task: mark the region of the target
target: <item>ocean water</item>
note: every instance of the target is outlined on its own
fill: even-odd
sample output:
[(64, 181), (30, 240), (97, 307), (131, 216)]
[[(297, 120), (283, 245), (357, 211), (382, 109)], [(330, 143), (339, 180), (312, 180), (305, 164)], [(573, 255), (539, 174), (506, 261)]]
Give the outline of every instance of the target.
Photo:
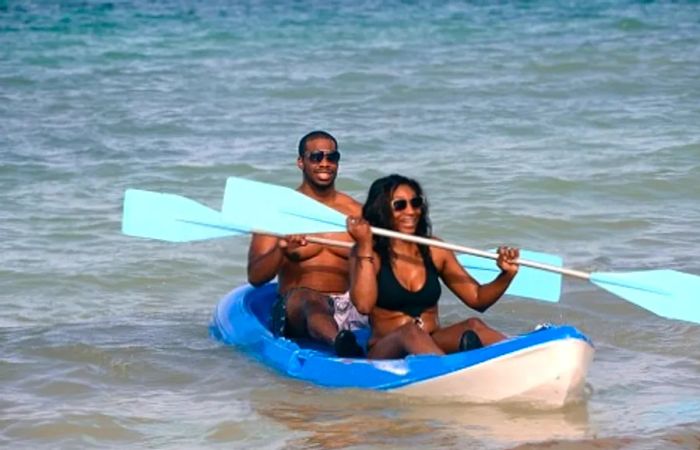
[[(177, 193), (219, 209), (227, 175), (295, 186), (301, 177), (295, 163), (297, 140), (310, 129), (323, 128), (337, 136), (343, 156), (338, 186), (361, 201), (373, 179), (395, 171), (419, 179), (428, 194), (436, 235), (450, 242), (486, 249), (504, 243), (563, 256), (566, 266), (587, 271), (626, 271), (668, 268), (700, 276), (700, 5), (696, 2), (601, 1), (577, 2), (247, 1), (0, 1), (0, 445), (12, 448), (433, 448), (700, 449), (700, 324), (661, 318), (591, 284), (567, 278), (559, 304), (505, 297), (482, 317), (507, 333), (520, 333), (543, 321), (573, 324), (591, 337), (597, 346), (584, 401), (552, 412), (508, 405), (427, 404), (361, 392), (327, 391), (284, 378), (207, 336), (208, 319), (218, 299), (245, 280), (246, 236), (177, 245), (133, 238), (120, 234), (121, 203), (127, 187)], [(446, 293), (441, 311), (444, 321), (457, 321), (473, 314)]]

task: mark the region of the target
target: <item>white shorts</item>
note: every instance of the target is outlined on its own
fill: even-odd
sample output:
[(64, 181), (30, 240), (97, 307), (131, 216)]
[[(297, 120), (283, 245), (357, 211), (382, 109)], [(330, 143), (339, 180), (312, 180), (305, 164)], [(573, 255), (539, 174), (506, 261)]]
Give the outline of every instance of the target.
[(341, 294), (333, 294), (329, 295), (329, 302), (333, 311), (333, 315), (339, 330), (355, 330), (369, 327), (369, 323), (368, 316), (359, 313), (350, 299), (350, 294), (348, 292)]

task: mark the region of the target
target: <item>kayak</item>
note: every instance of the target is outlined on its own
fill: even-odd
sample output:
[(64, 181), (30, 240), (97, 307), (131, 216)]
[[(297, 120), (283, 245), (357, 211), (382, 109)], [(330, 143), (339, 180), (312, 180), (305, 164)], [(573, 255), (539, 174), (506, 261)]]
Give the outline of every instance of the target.
[[(287, 376), (323, 387), (369, 389), (423, 398), (474, 403), (509, 402), (524, 402), (556, 407), (578, 400), (583, 396), (587, 372), (594, 353), (594, 347), (590, 339), (574, 327), (567, 325), (552, 325), (524, 334), (515, 336), (483, 348), (441, 356), (435, 355), (411, 355), (401, 359), (378, 360), (336, 357), (331, 348), (313, 341), (288, 339), (274, 336), (268, 326), (272, 305), (276, 299), (277, 283), (269, 283), (258, 288), (247, 285), (240, 286), (221, 299), (215, 308), (209, 328), (212, 337), (226, 344), (234, 345), (268, 366)], [(360, 343), (367, 342), (368, 330), (355, 331)]]

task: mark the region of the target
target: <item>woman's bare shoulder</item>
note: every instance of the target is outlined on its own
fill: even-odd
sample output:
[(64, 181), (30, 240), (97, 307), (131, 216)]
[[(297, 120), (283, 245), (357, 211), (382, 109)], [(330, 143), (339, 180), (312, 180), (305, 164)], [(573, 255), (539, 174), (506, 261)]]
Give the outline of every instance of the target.
[[(445, 260), (452, 254), (452, 251), (440, 247), (432, 246), (430, 248), (432, 258), (436, 266), (440, 267)], [(439, 237), (432, 235), (430, 239), (441, 242), (445, 241)]]

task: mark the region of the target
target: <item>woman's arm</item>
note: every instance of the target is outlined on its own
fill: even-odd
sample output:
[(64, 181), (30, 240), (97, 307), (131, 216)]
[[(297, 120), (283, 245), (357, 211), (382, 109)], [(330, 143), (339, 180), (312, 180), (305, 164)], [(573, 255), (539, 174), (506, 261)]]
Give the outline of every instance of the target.
[(437, 259), (436, 264), (441, 277), (449, 289), (458, 296), (463, 303), (480, 312), (484, 312), (490, 307), (504, 294), (517, 272), (519, 267), (514, 262), (519, 256), (519, 249), (507, 247), (499, 247), (497, 265), (502, 271), (494, 280), (487, 284), (481, 285), (473, 278), (469, 274), (458, 261), (454, 253), (448, 250), (433, 248), (434, 260)]
[(372, 244), (372, 233), (369, 224), (364, 220), (357, 217), (349, 216), (347, 220), (347, 228), (350, 235), (355, 239), (356, 243), (351, 252), (350, 259), (350, 297), (357, 310), (362, 314), (368, 315), (375, 306), (377, 298), (377, 283), (376, 276), (379, 266), (378, 255), (373, 251)]

